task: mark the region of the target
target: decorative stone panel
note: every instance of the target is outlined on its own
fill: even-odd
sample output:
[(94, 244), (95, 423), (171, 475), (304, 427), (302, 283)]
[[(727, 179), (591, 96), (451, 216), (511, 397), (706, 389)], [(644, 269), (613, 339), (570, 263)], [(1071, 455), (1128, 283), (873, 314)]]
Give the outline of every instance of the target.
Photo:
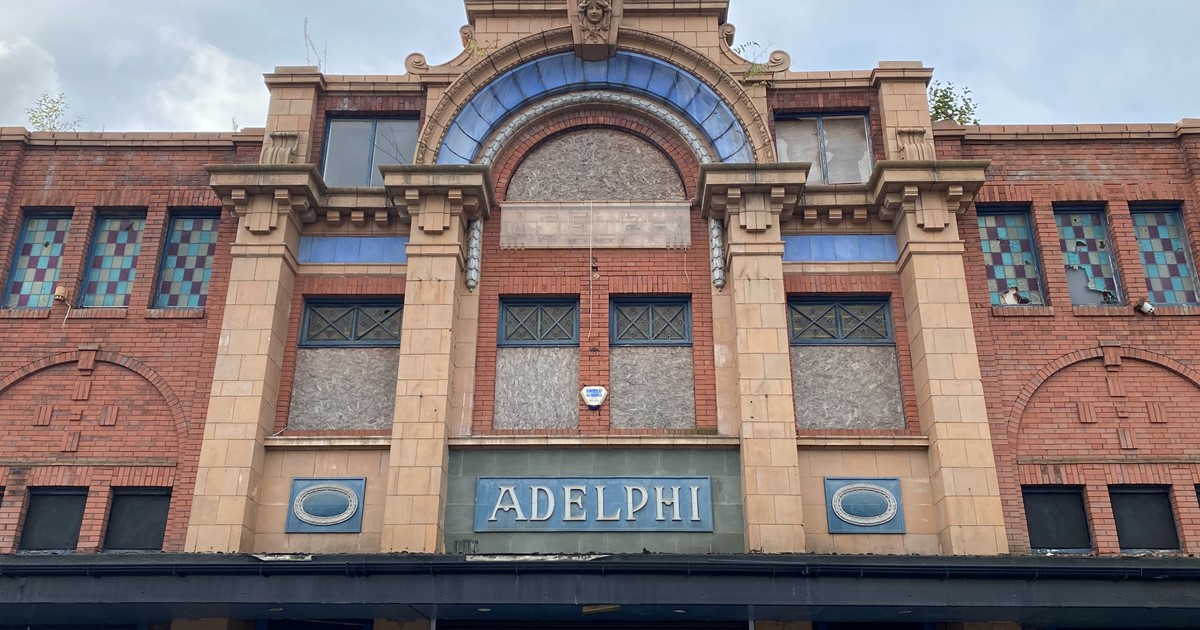
[(561, 135), (548, 141), (529, 154), (516, 170), (507, 190), (506, 201), (590, 201), (681, 200), (686, 197), (682, 180), (671, 161), (656, 147), (632, 134), (609, 129), (586, 129)]

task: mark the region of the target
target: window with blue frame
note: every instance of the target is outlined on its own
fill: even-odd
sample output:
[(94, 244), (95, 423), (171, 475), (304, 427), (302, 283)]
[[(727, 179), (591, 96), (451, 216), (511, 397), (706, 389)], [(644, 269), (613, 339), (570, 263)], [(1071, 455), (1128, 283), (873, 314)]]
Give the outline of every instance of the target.
[(128, 307), (136, 272), (137, 261), (140, 255), (141, 238), (145, 221), (144, 215), (122, 214), (102, 214), (96, 219), (79, 305), (85, 308), (108, 307), (123, 308)]
[(577, 300), (551, 299), (505, 299), (501, 301), (498, 340), (500, 346), (518, 347), (523, 346), (574, 346), (579, 344), (579, 317)]
[(300, 347), (336, 346), (341, 347), (383, 347), (400, 346), (403, 305), (401, 300), (331, 301), (320, 301), (306, 302), (301, 332)]
[(1180, 209), (1177, 205), (1147, 205), (1131, 207), (1135, 236), (1138, 241), (1141, 259), (1146, 276), (1147, 300), (1153, 304), (1195, 304), (1199, 302), (1196, 281), (1196, 277)]
[(610, 316), (610, 345), (686, 346), (692, 344), (692, 333), (690, 303), (689, 298), (620, 298), (612, 300)]
[(812, 164), (808, 179), (810, 184), (862, 183), (869, 179), (873, 166), (869, 138), (869, 125), (866, 115), (829, 115), (799, 116), (776, 119), (775, 126), (778, 159), (782, 162), (808, 162)]
[(155, 308), (201, 308), (205, 306), (207, 294), (217, 247), (219, 212), (199, 213), (180, 213), (173, 216), (170, 221), (163, 252), (154, 304)]
[(858, 345), (894, 343), (889, 300), (883, 297), (847, 298), (791, 298), (788, 305), (790, 341), (794, 345), (827, 344), (849, 344)]
[(1120, 289), (1114, 267), (1104, 209), (1100, 207), (1061, 207), (1055, 206), (1055, 216), (1072, 304), (1079, 305), (1104, 304), (1115, 304), (1120, 302)]
[(48, 308), (52, 305), (54, 289), (58, 281), (64, 248), (71, 221), (70, 212), (48, 213), (29, 213), (25, 216), (13, 260), (5, 293), (4, 308)]
[(1029, 207), (984, 207), (977, 207), (978, 227), (991, 304), (996, 305), (1040, 305), (1045, 304), (1041, 274)]
[(414, 119), (360, 118), (335, 118), (328, 121), (322, 167), (322, 173), (325, 183), (329, 186), (362, 187), (384, 185), (378, 167), (384, 165), (412, 163), (417, 141), (419, 120)]

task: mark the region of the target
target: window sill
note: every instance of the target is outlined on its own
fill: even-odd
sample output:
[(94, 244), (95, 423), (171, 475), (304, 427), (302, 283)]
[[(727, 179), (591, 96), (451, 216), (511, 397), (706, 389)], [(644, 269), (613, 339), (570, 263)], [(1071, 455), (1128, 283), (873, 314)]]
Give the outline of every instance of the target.
[(201, 308), (163, 308), (149, 309), (146, 313), (146, 319), (203, 319), (205, 316), (205, 310), (202, 306)]
[(815, 450), (838, 448), (844, 449), (887, 450), (899, 450), (908, 449), (923, 450), (928, 448), (930, 443), (928, 437), (921, 435), (914, 435), (902, 434), (898, 431), (896, 435), (844, 435), (824, 433), (820, 434), (802, 434), (798, 436), (797, 441), (798, 448), (806, 450), (817, 449)]
[(993, 316), (1000, 317), (1054, 317), (1054, 307), (1041, 305), (1032, 306), (1018, 305), (1016, 306), (1010, 305), (991, 306)]
[(51, 313), (51, 308), (42, 308), (34, 309), (0, 309), (0, 319), (48, 319)]
[(1072, 307), (1072, 313), (1077, 316), (1111, 317), (1126, 316), (1134, 315), (1134, 311), (1132, 307), (1123, 305), (1078, 305)]
[(115, 308), (101, 307), (99, 308), (75, 308), (69, 311), (68, 315), (68, 319), (123, 319), (127, 318), (128, 308)]

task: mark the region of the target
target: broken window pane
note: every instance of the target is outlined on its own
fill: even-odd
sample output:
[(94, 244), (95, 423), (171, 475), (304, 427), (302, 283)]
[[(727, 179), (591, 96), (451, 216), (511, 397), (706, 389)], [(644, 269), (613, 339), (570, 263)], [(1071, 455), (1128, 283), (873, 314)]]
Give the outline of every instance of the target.
[(828, 118), (822, 119), (825, 145), (826, 167), (826, 184), (866, 182), (871, 170), (871, 160), (867, 141), (865, 119), (859, 115), (850, 117)]
[(1045, 304), (1039, 266), (1034, 241), (1029, 212), (1027, 208), (979, 208), (978, 213), (978, 224), (982, 251), (992, 305), (1040, 305)]
[(776, 121), (777, 150), (779, 162), (808, 162), (812, 164), (808, 178), (812, 183), (820, 183), (824, 181), (822, 165), (822, 160), (820, 156), (820, 141), (818, 125), (818, 119), (814, 118), (796, 120)]
[(1120, 293), (1113, 265), (1109, 238), (1103, 209), (1072, 209), (1055, 213), (1066, 272), (1072, 303), (1076, 305), (1103, 304), (1116, 304), (1120, 302)]
[(1179, 207), (1144, 207), (1131, 209), (1134, 227), (1146, 275), (1147, 299), (1151, 304), (1195, 304), (1199, 302), (1194, 270)]

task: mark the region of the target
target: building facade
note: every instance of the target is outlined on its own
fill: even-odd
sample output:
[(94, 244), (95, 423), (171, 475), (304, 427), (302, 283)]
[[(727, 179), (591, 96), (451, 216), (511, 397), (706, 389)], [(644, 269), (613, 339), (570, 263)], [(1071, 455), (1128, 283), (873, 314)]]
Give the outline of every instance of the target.
[(1200, 445), (1200, 294), (1194, 261), (1200, 250), (1200, 120), (1138, 125), (966, 126), (931, 122), (926, 92), (933, 71), (918, 62), (884, 62), (866, 71), (796, 72), (783, 51), (748, 60), (738, 54), (725, 0), (467, 0), (462, 54), (440, 66), (411, 54), (400, 76), (327, 75), (309, 67), (279, 67), (265, 77), (271, 96), (266, 127), (230, 134), (46, 133), (0, 128), (0, 259), (8, 264), (0, 320), (0, 626), (401, 627), (910, 628), (1186, 627), (1200, 625)]

